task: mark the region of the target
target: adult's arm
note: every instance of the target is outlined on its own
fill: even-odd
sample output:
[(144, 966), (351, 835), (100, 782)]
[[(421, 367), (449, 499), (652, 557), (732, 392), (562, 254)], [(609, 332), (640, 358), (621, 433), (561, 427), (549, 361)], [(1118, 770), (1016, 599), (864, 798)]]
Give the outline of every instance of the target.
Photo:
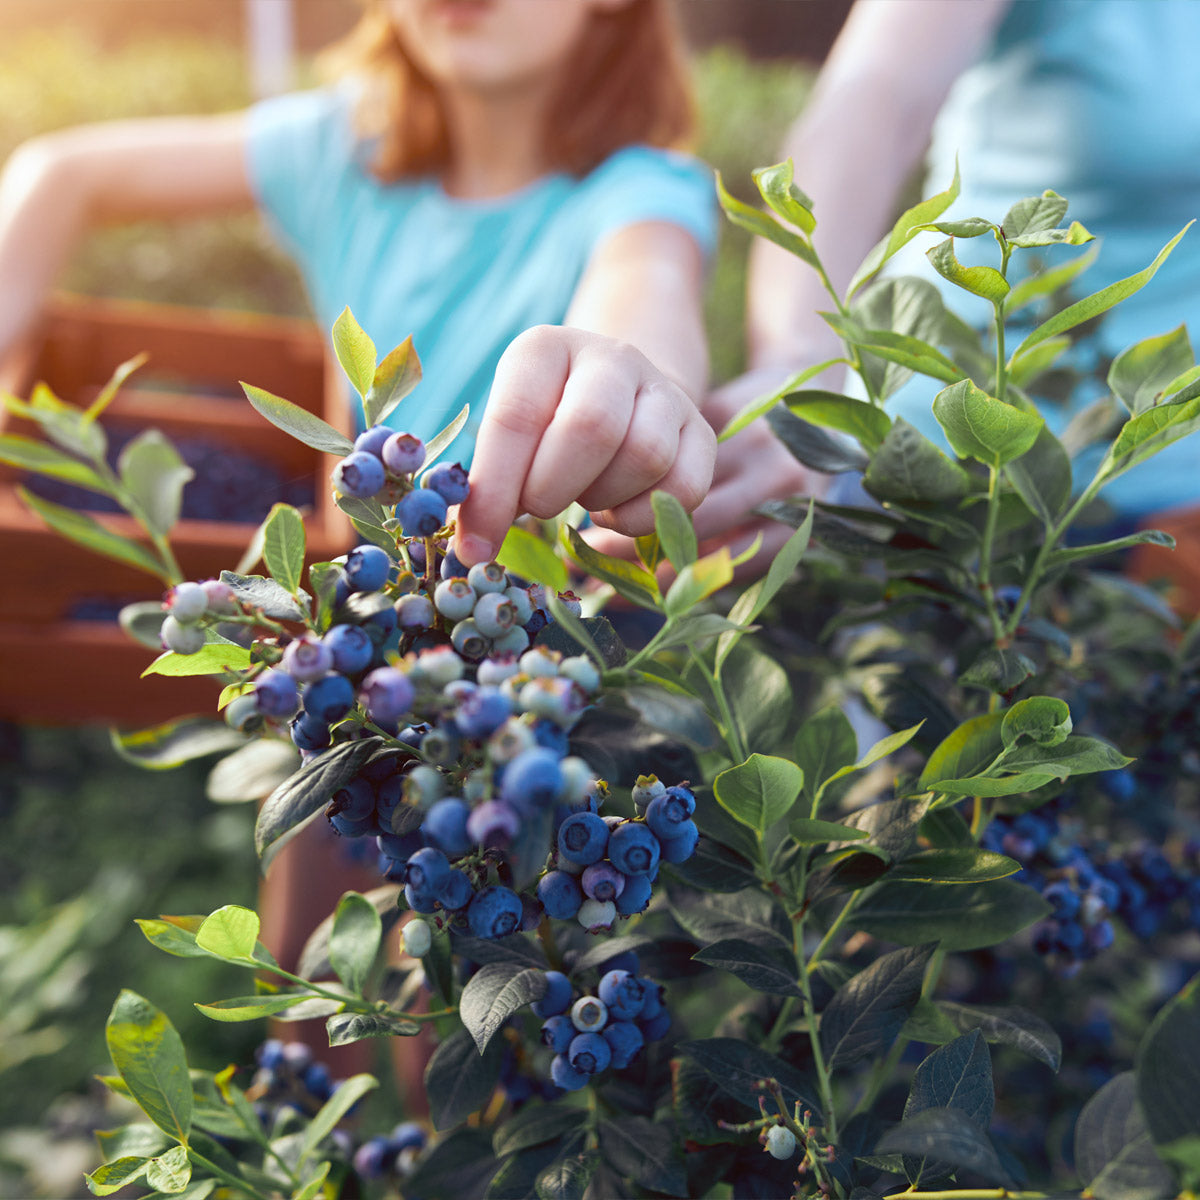
[(16, 149), (0, 174), (0, 363), (35, 321), (45, 297), (85, 232), (93, 226), (144, 219), (175, 218), (250, 206), (253, 201), (244, 163), (244, 120), (241, 113), (217, 116), (143, 119), (82, 126), (32, 139)]
[(642, 534), (654, 528), (649, 493), (660, 488), (677, 496), (689, 510), (697, 505), (710, 485), (716, 440), (697, 403), (706, 388), (708, 364), (702, 313), (703, 256), (692, 234), (669, 222), (643, 221), (626, 227), (607, 238), (593, 254), (562, 326), (538, 326), (515, 338), (500, 361), (478, 438), (471, 473), (471, 495), (459, 511), (458, 554), (469, 563), (492, 557), (519, 511), (550, 518), (578, 499), (598, 523), (625, 534)]

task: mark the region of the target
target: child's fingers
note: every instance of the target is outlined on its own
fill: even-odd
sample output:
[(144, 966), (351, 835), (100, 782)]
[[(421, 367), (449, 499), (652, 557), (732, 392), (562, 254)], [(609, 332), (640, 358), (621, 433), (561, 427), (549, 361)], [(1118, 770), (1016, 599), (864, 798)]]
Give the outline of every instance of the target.
[(466, 564), (493, 559), (519, 509), (521, 494), (542, 434), (552, 418), (568, 376), (570, 361), (569, 349), (556, 330), (539, 326), (517, 337), (501, 358), (477, 440), (470, 476), (470, 494), (459, 509), (455, 551)]

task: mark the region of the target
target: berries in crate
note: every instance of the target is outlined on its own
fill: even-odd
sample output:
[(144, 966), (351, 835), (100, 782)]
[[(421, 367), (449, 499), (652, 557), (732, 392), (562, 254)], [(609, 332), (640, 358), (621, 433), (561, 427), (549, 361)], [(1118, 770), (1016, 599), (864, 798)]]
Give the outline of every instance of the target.
[[(126, 603), (156, 601), (174, 579), (212, 577), (239, 560), (274, 502), (289, 502), (305, 513), (306, 531), (316, 553), (333, 558), (353, 540), (326, 484), (331, 459), (280, 432), (245, 403), (239, 380), (252, 378), (341, 429), (350, 421), (343, 394), (327, 369), (323, 337), (308, 321), (64, 295), (54, 297), (25, 343), (3, 366), (0, 387), (7, 397), (0, 411), (0, 549), (8, 566), (0, 610), (0, 716), (55, 723), (115, 719), (134, 724), (211, 707), (211, 684), (137, 679), (154, 654), (117, 628), (114, 618)], [(100, 552), (63, 566), (61, 534)], [(169, 486), (146, 489), (139, 483), (167, 464), (175, 477)], [(132, 491), (148, 524), (126, 511), (113, 487)], [(48, 671), (43, 649), (51, 638), (58, 652)], [(170, 531), (170, 561), (154, 545)]]

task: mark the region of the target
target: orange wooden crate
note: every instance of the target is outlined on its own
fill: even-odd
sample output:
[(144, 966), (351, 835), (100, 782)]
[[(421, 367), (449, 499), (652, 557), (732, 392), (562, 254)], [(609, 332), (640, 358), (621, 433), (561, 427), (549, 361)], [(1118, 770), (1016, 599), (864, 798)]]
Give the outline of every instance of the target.
[[(256, 384), (322, 416), (337, 428), (349, 433), (350, 417), (336, 365), (331, 366), (320, 331), (304, 320), (61, 296), (50, 303), (43, 320), (10, 367), (3, 386), (24, 399), (40, 380), (66, 401), (86, 405), (119, 364), (145, 351), (149, 361), (123, 385), (101, 420), (108, 431), (133, 433), (152, 426), (173, 439), (229, 447), (254, 456), (286, 480), (311, 479), (313, 506), (306, 516), (310, 558), (334, 558), (350, 545), (350, 528), (332, 500), (328, 477), (335, 460), (297, 442), (261, 417), (242, 396), (239, 380)], [(154, 654), (126, 638), (113, 621), (73, 620), (81, 603), (108, 605), (158, 597), (162, 591), (152, 576), (73, 546), (46, 528), (17, 498), (21, 472), (0, 465), (0, 555), (7, 566), (0, 590), (0, 718), (42, 723), (115, 722), (132, 727), (186, 713), (214, 711), (216, 691), (210, 679), (137, 679)], [(183, 518), (172, 533), (173, 548), (188, 579), (210, 578), (236, 565), (254, 531), (254, 523)], [(97, 518), (115, 531), (137, 538), (141, 532), (131, 517), (96, 512)], [(0, 431), (36, 435), (36, 427), (0, 411)]]

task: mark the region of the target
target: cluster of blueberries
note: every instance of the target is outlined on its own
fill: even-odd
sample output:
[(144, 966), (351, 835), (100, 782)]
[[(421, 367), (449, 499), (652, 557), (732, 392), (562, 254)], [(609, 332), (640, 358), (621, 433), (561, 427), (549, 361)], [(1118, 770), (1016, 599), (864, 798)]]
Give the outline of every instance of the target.
[(1065, 812), (1062, 798), (1036, 811), (993, 820), (980, 844), (1018, 860), (1024, 867), (1018, 878), (1039, 889), (1054, 911), (1033, 930), (1034, 947), (1064, 977), (1077, 973), (1083, 963), (1110, 947), (1116, 938), (1112, 918), (1117, 916), (1139, 940), (1169, 928), (1178, 902), (1185, 903), (1192, 927), (1200, 921), (1200, 844), (1185, 846), (1180, 866), (1175, 866), (1159, 846), (1144, 840), (1113, 854), (1104, 843), (1094, 841)]
[[(588, 656), (567, 656), (531, 641), (551, 619), (544, 587), (526, 587), (494, 562), (465, 567), (448, 547), (447, 510), (469, 494), (462, 466), (435, 464), (414, 482), (427, 453), (421, 440), (376, 426), (361, 435), (333, 474), (341, 493), (395, 506), (395, 553), (368, 542), (349, 551), (336, 578), (327, 630), (259, 637), (243, 691), (226, 706), (225, 719), (237, 729), (286, 728), (306, 762), (345, 739), (380, 734), (390, 743), (333, 796), (326, 812), (334, 831), (347, 838), (374, 837), (384, 877), (403, 883), (408, 906), (420, 914), (441, 913), (451, 927), (487, 939), (534, 927), (545, 914), (599, 932), (647, 907), (660, 862), (681, 863), (694, 853), (698, 839), (692, 791), (645, 776), (634, 790), (636, 819), (599, 815), (607, 789), (584, 760), (569, 753), (568, 735), (601, 686), (600, 671)], [(208, 628), (239, 609), (226, 583), (181, 583), (169, 593), (161, 637), (166, 648), (190, 654), (204, 645)], [(510, 860), (517, 851), (525, 862), (550, 862), (533, 894), (519, 894), (525, 879), (514, 879)], [(566, 591), (558, 597), (577, 614), (578, 599)]]
[(530, 1005), (534, 1015), (543, 1018), (540, 1041), (553, 1052), (549, 1073), (552, 1083), (568, 1092), (580, 1089), (609, 1068), (620, 1070), (630, 1065), (646, 1043), (663, 1038), (672, 1022), (662, 1000), (662, 987), (639, 974), (634, 970), (614, 966), (602, 975), (595, 994), (577, 994), (565, 974), (553, 970), (545, 972), (546, 988), (543, 998)]

